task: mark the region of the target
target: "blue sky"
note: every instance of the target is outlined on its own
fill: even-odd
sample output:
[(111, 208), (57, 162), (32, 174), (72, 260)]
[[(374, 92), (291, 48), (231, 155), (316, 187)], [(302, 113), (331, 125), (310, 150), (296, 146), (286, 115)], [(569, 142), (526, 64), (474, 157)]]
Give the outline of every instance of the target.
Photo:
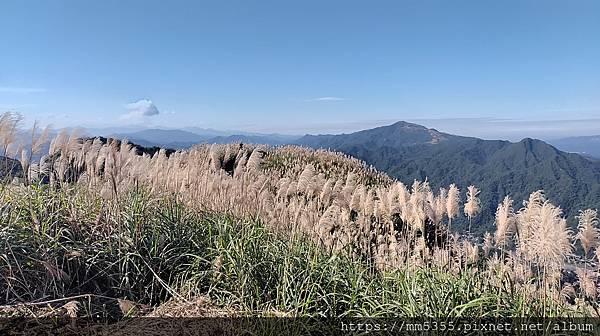
[(586, 120), (569, 124), (573, 133), (600, 133), (600, 1), (507, 1), (348, 1), (126, 1), (1, 0), (0, 5), (0, 109), (21, 111), (29, 120), (35, 119), (61, 126), (109, 126), (135, 124), (172, 127), (195, 126), (292, 133), (345, 131), (400, 120), (417, 120), (444, 130), (495, 135), (493, 126), (503, 119), (522, 126), (521, 119), (536, 127), (535, 121), (555, 121), (555, 127), (566, 127), (562, 120)]

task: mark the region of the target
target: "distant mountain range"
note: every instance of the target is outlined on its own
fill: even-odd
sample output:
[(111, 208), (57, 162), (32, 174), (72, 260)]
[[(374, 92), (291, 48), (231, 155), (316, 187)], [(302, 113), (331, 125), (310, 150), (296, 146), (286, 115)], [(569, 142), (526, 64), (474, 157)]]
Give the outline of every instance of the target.
[(291, 143), (299, 138), (299, 136), (284, 135), (276, 134), (259, 134), (245, 133), (233, 134), (211, 130), (207, 132), (203, 129), (191, 128), (187, 130), (169, 129), (147, 129), (129, 133), (121, 133), (99, 134), (105, 136), (128, 140), (143, 146), (151, 147), (158, 146), (177, 149), (184, 149), (200, 143), (226, 143), (237, 142), (274, 145), (281, 145)]
[(571, 137), (555, 140), (548, 141), (553, 145), (562, 150), (568, 152), (577, 153), (582, 155), (591, 157), (600, 160), (600, 134), (595, 136), (587, 136)]
[(486, 223), (473, 230), (476, 234), (493, 228), (495, 209), (504, 196), (509, 195), (515, 200), (515, 209), (521, 208), (521, 200), (527, 199), (530, 193), (539, 189), (544, 189), (548, 197), (556, 204), (562, 206), (572, 223), (578, 210), (588, 208), (600, 208), (600, 164), (576, 154), (563, 152), (540, 140), (526, 139), (516, 143), (497, 140), (485, 140), (448, 134), (407, 122), (399, 122), (392, 125), (347, 134), (333, 135), (306, 135), (295, 142), (308, 147), (334, 149), (359, 158), (409, 185), (416, 179), (421, 180), (427, 179), (433, 188), (447, 187), (451, 183), (456, 183), (463, 192), (471, 183), (480, 189), (483, 208), (479, 223)]
[(182, 130), (152, 129), (147, 129), (129, 133), (120, 133), (106, 134), (107, 137), (112, 137), (120, 139), (126, 139), (137, 144), (148, 147), (159, 146), (176, 149), (187, 148), (195, 144), (201, 143), (207, 140), (210, 136), (196, 134), (188, 131)]

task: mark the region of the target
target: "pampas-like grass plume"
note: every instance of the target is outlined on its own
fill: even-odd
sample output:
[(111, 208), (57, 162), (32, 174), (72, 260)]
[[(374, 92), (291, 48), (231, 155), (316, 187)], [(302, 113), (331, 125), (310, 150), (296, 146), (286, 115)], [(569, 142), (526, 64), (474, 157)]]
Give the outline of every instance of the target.
[(575, 272), (579, 280), (579, 285), (581, 289), (585, 296), (593, 300), (597, 299), (597, 293), (596, 276), (593, 275), (591, 271), (577, 267)]
[(467, 188), (467, 202), (465, 203), (464, 210), (465, 215), (470, 219), (474, 217), (479, 213), (480, 209), (480, 202), (478, 196), (480, 192), (475, 186), (472, 185)]
[(598, 223), (597, 210), (588, 209), (579, 212), (581, 213), (577, 217), (579, 221), (578, 226), (579, 231), (576, 237), (581, 243), (581, 244), (586, 256), (592, 248), (593, 249), (597, 246), (599, 237), (600, 235), (600, 231), (597, 227)]
[(465, 215), (469, 218), (469, 226), (468, 231), (470, 234), (471, 230), (472, 219), (479, 213), (480, 209), (480, 202), (478, 197), (479, 191), (475, 186), (472, 185), (467, 188), (467, 201), (464, 206), (464, 211)]
[(16, 136), (22, 121), (24, 117), (20, 114), (15, 112), (4, 112), (0, 117), (0, 145), (2, 149), (5, 156), (8, 156), (8, 147), (16, 141)]
[(313, 179), (315, 175), (315, 169), (313, 165), (309, 164), (307, 164), (301, 174), (298, 181), (297, 187), (298, 193), (307, 194), (308, 192), (311, 188)]
[(213, 144), (210, 148), (209, 153), (211, 161), (212, 166), (215, 171), (217, 171), (221, 169), (222, 164), (224, 157), (224, 153), (221, 146), (219, 146), (215, 144)]
[(451, 184), (448, 190), (448, 194), (446, 200), (446, 214), (450, 220), (458, 216), (460, 199), (460, 190), (455, 184)]
[(515, 216), (515, 220), (517, 235), (517, 240), (516, 242), (519, 252), (526, 256), (531, 256), (531, 249), (532, 245), (530, 242), (533, 236), (533, 232), (536, 228), (535, 225), (536, 217), (538, 217), (542, 206), (546, 200), (545, 195), (541, 189), (530, 194), (528, 200), (523, 202), (523, 207), (519, 210)]
[(438, 195), (435, 199), (435, 210), (434, 208), (435, 218), (438, 220), (435, 222), (441, 222), (443, 219), (444, 215), (446, 215), (447, 211), (447, 192), (445, 188), (440, 188), (439, 194)]
[(504, 247), (507, 243), (508, 235), (514, 231), (515, 227), (515, 216), (512, 205), (513, 203), (512, 199), (508, 196), (506, 196), (503, 201), (503, 202), (499, 204), (495, 215), (496, 223), (496, 229), (495, 238), (497, 246)]
[(423, 230), (425, 224), (425, 220), (428, 218), (428, 214), (430, 210), (430, 205), (427, 201), (427, 196), (430, 191), (429, 186), (427, 182), (422, 182), (415, 180), (412, 186), (412, 191), (410, 199), (410, 203), (413, 210), (413, 216), (412, 220), (414, 224), (419, 230)]
[(532, 236), (528, 243), (531, 245), (531, 255), (535, 261), (542, 265), (549, 263), (549, 262), (558, 265), (563, 265), (565, 258), (571, 255), (573, 251), (573, 246), (571, 240), (571, 232), (567, 227), (566, 219), (562, 218), (562, 210), (547, 201), (542, 206), (538, 214), (532, 218), (529, 224), (531, 226)]
[(484, 235), (484, 236), (483, 246), (484, 256), (487, 257), (493, 246), (493, 240), (492, 235), (488, 232), (487, 231)]

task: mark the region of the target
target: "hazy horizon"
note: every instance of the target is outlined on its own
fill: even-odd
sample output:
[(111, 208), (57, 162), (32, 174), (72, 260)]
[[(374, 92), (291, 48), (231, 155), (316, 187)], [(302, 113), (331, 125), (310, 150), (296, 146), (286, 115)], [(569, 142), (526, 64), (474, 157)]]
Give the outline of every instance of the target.
[(284, 125), (264, 128), (253, 125), (233, 125), (225, 127), (206, 125), (188, 125), (184, 127), (173, 127), (155, 124), (105, 125), (75, 125), (74, 127), (97, 130), (119, 130), (126, 133), (147, 129), (177, 129), (182, 130), (199, 129), (212, 130), (234, 134), (276, 134), (288, 136), (292, 136), (352, 133), (377, 127), (387, 126), (400, 121), (404, 121), (435, 129), (441, 132), (457, 135), (482, 138), (481, 139), (518, 141), (524, 138), (535, 138), (545, 140), (551, 140), (571, 137), (600, 135), (600, 119), (574, 120), (553, 120), (545, 121), (492, 119), (484, 118), (456, 118), (454, 119), (406, 119), (372, 120), (338, 123), (303, 125)]

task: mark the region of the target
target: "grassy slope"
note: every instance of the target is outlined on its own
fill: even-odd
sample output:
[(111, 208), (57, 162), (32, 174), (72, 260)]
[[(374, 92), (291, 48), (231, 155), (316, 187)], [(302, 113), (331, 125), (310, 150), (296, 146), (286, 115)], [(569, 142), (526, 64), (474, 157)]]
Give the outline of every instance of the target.
[[(530, 302), (512, 293), (510, 288), (498, 289), (484, 288), (479, 284), (494, 274), (473, 274), (469, 268), (456, 275), (430, 267), (381, 273), (365, 263), (352, 262), (340, 254), (327, 254), (301, 237), (283, 237), (266, 230), (259, 221), (240, 221), (227, 215), (201, 212), (185, 208), (173, 198), (157, 198), (140, 189), (123, 196), (117, 204), (110, 204), (87, 191), (76, 188), (58, 191), (36, 186), (4, 193), (0, 215), (2, 223), (0, 234), (0, 267), (3, 271), (0, 283), (3, 304), (91, 293), (105, 297), (124, 298), (137, 302), (158, 305), (173, 297), (188, 298), (207, 295), (215, 305), (245, 314), (264, 314), (275, 311), (294, 316), (441, 316), (540, 315), (541, 302)], [(95, 304), (86, 312), (111, 317), (100, 304), (111, 300), (95, 297)]]

